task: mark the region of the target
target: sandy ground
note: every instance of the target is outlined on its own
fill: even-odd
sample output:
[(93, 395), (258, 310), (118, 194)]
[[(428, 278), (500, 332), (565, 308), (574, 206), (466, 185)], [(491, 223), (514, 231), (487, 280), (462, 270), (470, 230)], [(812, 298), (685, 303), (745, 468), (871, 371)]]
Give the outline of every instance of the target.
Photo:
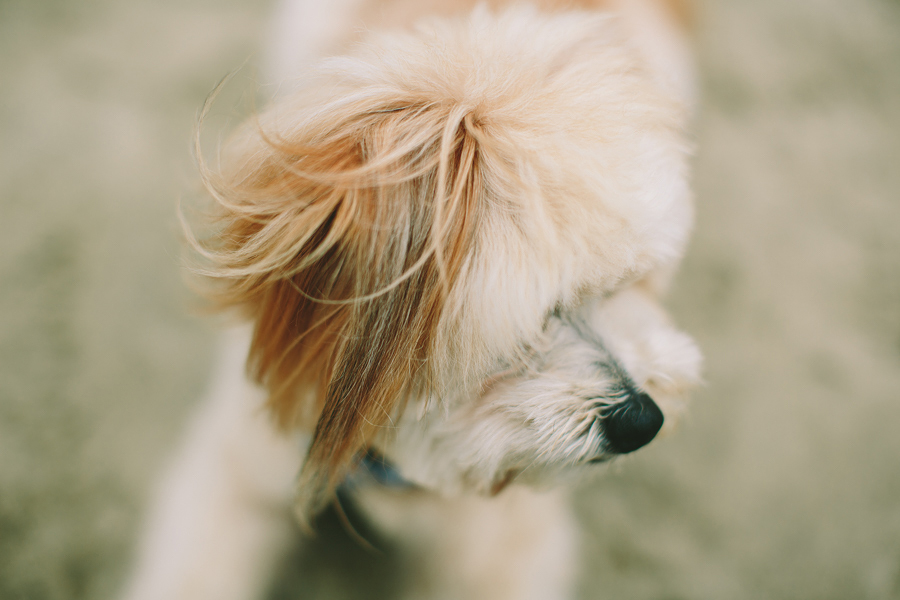
[[(697, 395), (690, 419), (673, 437), (655, 443), (579, 493), (576, 500), (586, 542), (580, 597), (587, 599), (900, 599), (900, 187), (900, 2), (885, 0), (735, 0), (702, 3), (698, 45), (703, 77), (703, 106), (697, 129), (698, 230), (670, 303), (679, 323), (697, 337), (707, 356), (706, 387)], [(0, 599), (111, 599), (123, 580), (145, 500), (204, 385), (213, 343), (213, 324), (191, 315), (193, 300), (181, 281), (175, 204), (197, 188), (188, 146), (196, 110), (217, 79), (249, 58), (260, 44), (269, 4), (228, 0), (54, 1), (0, 1), (0, 523)], [(333, 520), (324, 520), (318, 546), (293, 554), (270, 598), (388, 598), (402, 582), (402, 568), (392, 556), (374, 559), (348, 541)], [(253, 92), (252, 78), (241, 73), (234, 86)], [(227, 128), (227, 110), (215, 125)]]

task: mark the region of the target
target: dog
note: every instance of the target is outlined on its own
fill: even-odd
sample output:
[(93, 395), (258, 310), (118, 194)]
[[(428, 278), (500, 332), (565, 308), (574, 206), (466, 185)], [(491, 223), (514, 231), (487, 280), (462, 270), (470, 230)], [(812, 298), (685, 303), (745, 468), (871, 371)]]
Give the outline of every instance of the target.
[(270, 107), (233, 135), (215, 169), (200, 160), (200, 173), (213, 201), (212, 220), (187, 229), (214, 304), (247, 322), (227, 333), (212, 387), (158, 495), (126, 600), (245, 600), (259, 598), (291, 536), (290, 509), (303, 524), (341, 493), (351, 496), (372, 521), (415, 551), (422, 566), (409, 591), (409, 598), (552, 600), (572, 597), (577, 538), (564, 491), (614, 458), (640, 449), (675, 422), (700, 373), (701, 355), (691, 338), (674, 327), (659, 302), (683, 254), (693, 220), (686, 131), (693, 101), (693, 76), (685, 30), (674, 0), (540, 0), (524, 4), (501, 0), (289, 0), (277, 12), (267, 76), (279, 90)]

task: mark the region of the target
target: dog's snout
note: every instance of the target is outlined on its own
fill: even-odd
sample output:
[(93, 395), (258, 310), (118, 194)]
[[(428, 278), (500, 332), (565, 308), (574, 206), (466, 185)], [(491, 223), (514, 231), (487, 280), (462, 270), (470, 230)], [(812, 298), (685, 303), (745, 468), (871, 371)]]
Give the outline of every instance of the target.
[(625, 401), (609, 407), (608, 411), (603, 415), (602, 420), (608, 449), (617, 454), (624, 454), (632, 452), (642, 447), (651, 441), (661, 428), (664, 420), (662, 411), (646, 393), (635, 393)]

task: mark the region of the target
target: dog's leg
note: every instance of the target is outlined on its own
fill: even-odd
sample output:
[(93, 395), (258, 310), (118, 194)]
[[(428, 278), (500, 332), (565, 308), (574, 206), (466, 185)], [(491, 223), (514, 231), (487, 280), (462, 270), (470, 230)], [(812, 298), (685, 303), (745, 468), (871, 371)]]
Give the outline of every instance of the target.
[(246, 354), (246, 333), (233, 333), (225, 345), (210, 395), (197, 416), (159, 491), (139, 551), (137, 567), (125, 595), (125, 600), (247, 600), (259, 597), (264, 590), (273, 565), (293, 532), (290, 515), (292, 484), (303, 453), (303, 441), (277, 435), (262, 409), (263, 393), (244, 379), (244, 361)]
[(572, 584), (576, 571), (576, 532), (565, 496), (559, 492), (538, 492), (522, 487), (512, 487), (493, 498), (471, 496), (449, 499), (440, 498), (427, 492), (397, 492), (376, 488), (360, 491), (359, 498), (363, 511), (406, 546), (414, 571), (409, 598), (443, 600), (562, 600), (571, 597)]

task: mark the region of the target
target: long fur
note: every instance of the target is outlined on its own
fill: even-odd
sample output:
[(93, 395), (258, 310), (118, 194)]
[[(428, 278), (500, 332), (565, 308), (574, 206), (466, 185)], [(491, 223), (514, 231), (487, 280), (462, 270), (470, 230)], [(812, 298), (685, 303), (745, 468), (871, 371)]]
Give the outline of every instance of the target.
[(214, 298), (224, 307), (238, 306), (256, 322), (250, 354), (251, 374), (270, 390), (270, 406), (284, 426), (307, 426), (315, 419), (315, 435), (299, 482), (307, 509), (318, 509), (347, 473), (360, 451), (373, 442), (411, 398), (453, 399), (475, 394), (494, 369), (507, 368), (539, 340), (548, 311), (577, 304), (586, 295), (601, 295), (679, 257), (690, 217), (684, 180), (686, 149), (680, 129), (681, 108), (649, 84), (645, 69), (618, 39), (609, 17), (575, 12), (544, 18), (528, 7), (494, 15), (482, 10), (465, 19), (429, 23), (414, 32), (371, 40), (355, 56), (330, 61), (305, 88), (267, 113), (238, 138), (227, 176), (206, 173), (210, 191), (219, 203), (218, 228), (200, 247), (212, 264), (205, 273), (221, 281)]
[[(206, 410), (163, 491), (129, 599), (249, 599), (282, 541), (271, 506), (289, 503), (283, 484), (298, 468), (296, 512), (306, 520), (327, 503), (369, 450), (384, 456), (419, 492), (397, 494), (372, 488), (355, 490), (379, 521), (396, 524), (416, 546), (429, 530), (444, 580), (431, 596), (557, 600), (567, 596), (574, 532), (561, 495), (533, 491), (584, 476), (599, 464), (636, 449), (673, 424), (699, 375), (701, 356), (690, 338), (672, 325), (658, 300), (684, 251), (692, 221), (685, 126), (691, 102), (690, 68), (670, 0), (538, 0), (533, 6), (493, 0), (477, 7), (469, 0), (334, 0), (289, 0), (275, 49), (279, 97), (232, 138), (215, 169), (201, 161), (201, 175), (213, 201), (212, 217), (187, 229), (215, 307), (237, 312), (253, 327), (246, 344), (234, 342)], [(492, 560), (474, 566), (465, 548), (490, 548)], [(247, 355), (248, 380), (235, 371), (242, 355)], [(278, 435), (264, 420), (270, 414), (281, 427)], [(169, 559), (166, 549), (175, 542), (180, 559)], [(252, 413), (263, 397), (268, 415)], [(356, 23), (371, 24), (373, 31), (360, 34)], [(316, 51), (337, 56), (319, 61)]]

